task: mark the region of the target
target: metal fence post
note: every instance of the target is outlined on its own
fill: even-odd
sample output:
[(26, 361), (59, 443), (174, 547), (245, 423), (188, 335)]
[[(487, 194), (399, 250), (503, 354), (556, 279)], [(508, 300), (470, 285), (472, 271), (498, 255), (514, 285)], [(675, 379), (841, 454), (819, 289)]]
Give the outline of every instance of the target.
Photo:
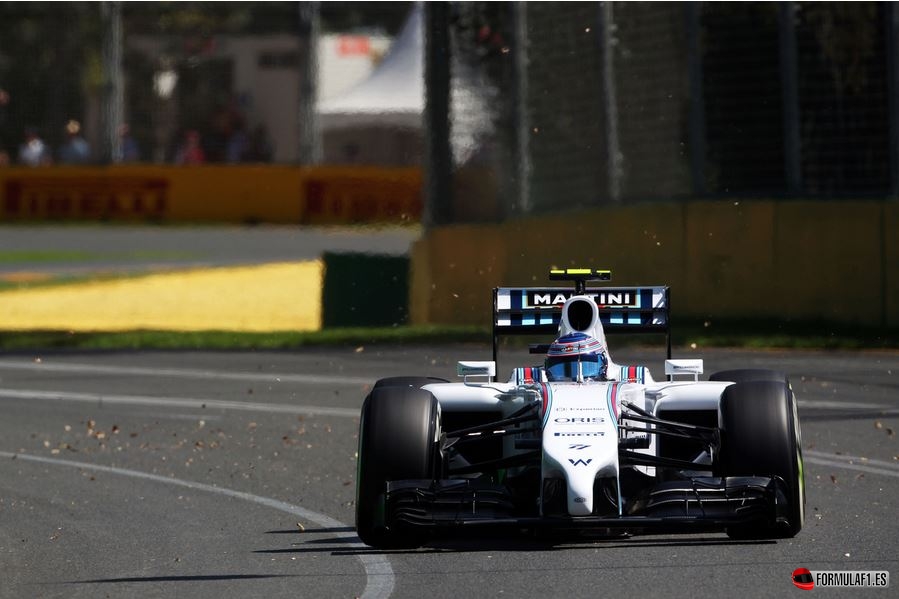
[(785, 1), (779, 5), (778, 23), (780, 38), (780, 59), (783, 109), (784, 149), (784, 167), (787, 191), (791, 195), (798, 195), (802, 188), (801, 159), (801, 143), (799, 117), (798, 68), (795, 26), (795, 8), (793, 2)]
[(689, 113), (688, 117), (689, 129), (688, 139), (690, 168), (693, 190), (694, 194), (703, 195), (707, 193), (705, 174), (706, 147), (705, 110), (703, 78), (702, 49), (700, 38), (701, 28), (701, 4), (697, 2), (687, 2), (685, 6), (686, 14), (687, 52), (689, 84)]
[(512, 211), (515, 214), (522, 215), (530, 213), (532, 208), (530, 179), (531, 175), (531, 161), (530, 144), (531, 128), (528, 107), (529, 79), (528, 64), (528, 31), (527, 2), (519, 0), (516, 4), (514, 12), (515, 22), (515, 31), (514, 50), (515, 54), (514, 71), (517, 98), (516, 107), (517, 166), (518, 194), (517, 204)]
[(885, 3), (886, 19), (886, 33), (887, 81), (889, 121), (889, 194), (894, 199), (899, 199), (899, 53), (899, 12), (893, 2)]
[(443, 2), (426, 2), (425, 7), (425, 90), (426, 97), (424, 114), (425, 136), (425, 166), (424, 170), (425, 188), (423, 223), (427, 227), (449, 223), (453, 221), (452, 198), (452, 154), (450, 146), (450, 59), (449, 16), (450, 4)]
[(298, 36), (299, 40), (299, 77), (300, 81), (299, 100), (299, 116), (298, 121), (299, 135), (298, 162), (302, 165), (317, 164), (321, 159), (321, 150), (320, 135), (316, 110), (318, 83), (318, 49), (320, 8), (318, 1), (300, 1), (299, 8)]
[(122, 26), (121, 3), (117, 1), (106, 1), (101, 3), (101, 13), (103, 26), (102, 41), (102, 60), (104, 76), (102, 122), (102, 146), (99, 159), (104, 165), (121, 161), (121, 145), (118, 132), (124, 118), (124, 96), (122, 66)]
[(615, 28), (613, 18), (612, 1), (606, 1), (601, 3), (599, 16), (602, 50), (603, 101), (604, 105), (608, 178), (608, 193), (611, 201), (618, 204), (621, 200), (622, 157), (620, 148), (618, 122), (617, 91), (614, 66)]

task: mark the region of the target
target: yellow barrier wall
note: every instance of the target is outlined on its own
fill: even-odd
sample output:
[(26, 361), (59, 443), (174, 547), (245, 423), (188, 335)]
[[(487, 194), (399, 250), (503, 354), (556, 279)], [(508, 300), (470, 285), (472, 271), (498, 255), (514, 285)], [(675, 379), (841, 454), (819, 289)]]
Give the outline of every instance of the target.
[(0, 170), (0, 221), (86, 220), (187, 222), (249, 222), (339, 224), (358, 222), (417, 222), (421, 213), (421, 174), (418, 168), (329, 167), (304, 168), (288, 166), (251, 165), (166, 166), (136, 165), (131, 166), (97, 167), (9, 168)]
[(413, 247), (410, 313), (413, 323), (490, 324), (492, 288), (499, 285), (544, 285), (549, 268), (580, 265), (611, 268), (615, 285), (664, 284), (671, 286), (672, 310), (677, 316), (700, 318), (817, 319), (872, 326), (899, 326), (899, 244), (895, 238), (899, 222), (899, 206), (892, 203), (856, 201), (822, 202), (722, 201), (639, 205), (593, 210), (558, 216), (524, 219), (499, 225), (457, 226), (432, 229)]
[(784, 304), (786, 316), (823, 319), (878, 326), (884, 321), (883, 300), (885, 296), (885, 277), (889, 274), (895, 278), (899, 273), (885, 271), (885, 238), (887, 234), (895, 236), (895, 229), (887, 232), (883, 226), (883, 204), (874, 202), (792, 202), (777, 206), (776, 233), (776, 267), (774, 282), (775, 292), (789, 295), (789, 301)]

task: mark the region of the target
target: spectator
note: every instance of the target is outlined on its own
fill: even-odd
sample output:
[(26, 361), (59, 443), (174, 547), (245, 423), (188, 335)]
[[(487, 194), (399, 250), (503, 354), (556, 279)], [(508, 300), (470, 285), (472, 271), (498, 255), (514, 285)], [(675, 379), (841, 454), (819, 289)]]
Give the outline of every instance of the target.
[(206, 156), (201, 144), (200, 133), (195, 130), (187, 130), (181, 143), (176, 152), (175, 159), (175, 163), (181, 165), (191, 165), (202, 164), (206, 162)]
[(247, 155), (249, 147), (249, 139), (246, 133), (245, 127), (242, 120), (237, 120), (227, 142), (225, 160), (229, 163), (238, 163), (244, 161)]
[(122, 123), (118, 129), (118, 133), (120, 142), (119, 147), (119, 154), (114, 161), (117, 163), (128, 163), (140, 161), (140, 152), (138, 144), (131, 134), (129, 123)]
[(8, 133), (8, 109), (11, 98), (7, 90), (0, 88), (0, 131), (4, 137), (3, 141), (6, 142), (8, 138), (6, 136)]
[(59, 161), (61, 164), (74, 165), (81, 165), (89, 163), (91, 158), (90, 148), (87, 141), (80, 135), (80, 123), (76, 120), (69, 120), (65, 127), (67, 139), (59, 150)]
[(7, 106), (9, 105), (11, 97), (7, 90), (0, 88), (0, 118), (5, 122), (6, 112)]
[(52, 164), (52, 157), (49, 149), (33, 127), (26, 127), (24, 142), (20, 145), (18, 155), (18, 162), (23, 165), (34, 167)]
[(271, 162), (274, 152), (273, 145), (268, 136), (267, 131), (264, 125), (260, 124), (254, 130), (249, 141), (249, 146), (246, 155), (246, 161), (251, 162)]
[[(233, 96), (226, 103), (220, 104), (212, 116), (210, 122), (210, 127), (205, 136), (204, 140), (207, 153), (206, 159), (210, 162), (240, 162), (240, 157), (233, 161), (232, 139), (245, 120), (244, 116), (240, 108), (238, 99)], [(235, 141), (239, 143), (239, 138)]]

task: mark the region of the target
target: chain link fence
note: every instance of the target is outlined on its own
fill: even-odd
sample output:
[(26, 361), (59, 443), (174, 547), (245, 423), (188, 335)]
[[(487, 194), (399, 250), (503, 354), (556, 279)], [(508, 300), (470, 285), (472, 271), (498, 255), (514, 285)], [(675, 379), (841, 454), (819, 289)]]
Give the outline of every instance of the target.
[(111, 164), (124, 162), (181, 163), (230, 163), (241, 162), (314, 163), (322, 145), (315, 126), (316, 100), (337, 96), (373, 72), (410, 10), (410, 2), (360, 3), (282, 2), (0, 2), (0, 162), (15, 165)]
[[(0, 4), (0, 140), (6, 162), (28, 166), (40, 164), (107, 164), (113, 162), (225, 162), (293, 160), (296, 155), (298, 13), (296, 3), (265, 3), (255, 7), (225, 6), (221, 3), (190, 3), (167, 7), (162, 3), (128, 3), (110, 2), (32, 3), (4, 2)], [(285, 97), (282, 103), (271, 102), (269, 96)]]
[[(431, 189), (434, 222), (500, 221), (510, 216), (634, 202), (694, 198), (852, 198), (893, 196), (899, 186), (896, 51), (896, 10), (893, 3), (754, 3), (717, 2), (687, 3), (518, 3), (458, 2), (441, 18), (430, 17), (428, 27), (446, 27), (451, 70), (446, 90), (431, 81), (429, 102), (436, 107), (433, 94), (448, 94), (448, 114), (429, 113), (427, 127), (446, 117), (451, 160), (431, 160), (431, 168), (446, 169), (447, 191)], [(432, 137), (431, 156), (440, 156), (439, 144), (448, 142)]]
[[(428, 212), (433, 223), (503, 220), (518, 215), (615, 204), (700, 197), (891, 197), (899, 195), (899, 97), (897, 90), (897, 10), (893, 3), (631, 2), (425, 3), (427, 38), (446, 40), (443, 52), (431, 52), (428, 68), (427, 175), (446, 184), (431, 186)], [(299, 32), (317, 30), (295, 3), (43, 3), (0, 2), (0, 164), (255, 162), (297, 163), (310, 140), (301, 116), (308, 107), (310, 52), (303, 52)], [(319, 97), (332, 69), (322, 63), (318, 71)], [(401, 23), (410, 6), (389, 2)], [(323, 62), (329, 54), (320, 42), (317, 53)], [(363, 45), (340, 43), (343, 52)]]

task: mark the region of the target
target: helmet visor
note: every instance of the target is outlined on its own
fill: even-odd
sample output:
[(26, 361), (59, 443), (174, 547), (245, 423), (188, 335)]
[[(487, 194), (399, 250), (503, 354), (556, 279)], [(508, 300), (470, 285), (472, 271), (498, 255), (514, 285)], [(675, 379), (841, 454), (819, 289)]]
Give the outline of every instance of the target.
[(573, 381), (578, 380), (578, 365), (580, 362), (581, 368), (583, 379), (598, 379), (602, 378), (602, 374), (601, 361), (595, 356), (570, 356), (572, 357), (555, 358), (548, 362), (545, 370), (548, 381)]

